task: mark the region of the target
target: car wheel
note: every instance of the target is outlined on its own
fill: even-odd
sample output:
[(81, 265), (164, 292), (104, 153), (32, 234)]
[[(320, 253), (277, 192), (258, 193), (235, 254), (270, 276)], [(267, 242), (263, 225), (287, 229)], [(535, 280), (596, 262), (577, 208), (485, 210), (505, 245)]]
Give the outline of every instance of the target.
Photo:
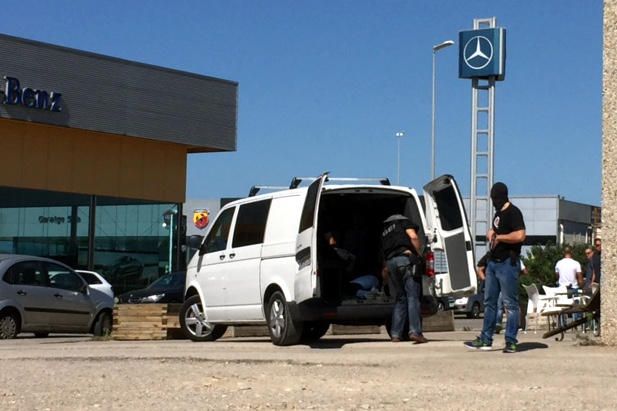
[(34, 335), (37, 338), (44, 338), (48, 337), (49, 333), (47, 332), (35, 332)]
[(181, 328), (185, 336), (191, 340), (196, 342), (213, 341), (221, 337), (227, 329), (227, 325), (218, 325), (212, 324), (207, 321), (199, 295), (194, 295), (185, 301), (180, 311), (180, 322)]
[(18, 332), (17, 318), (14, 314), (10, 313), (0, 314), (0, 339), (10, 339), (15, 338)]
[(325, 335), (329, 328), (330, 324), (329, 322), (316, 321), (314, 322), (304, 322), (302, 329), (302, 336), (301, 340), (305, 342), (311, 342), (318, 341), (321, 337)]
[(95, 323), (93, 331), (93, 335), (100, 337), (107, 336), (111, 334), (113, 325), (112, 317), (111, 313), (105, 311), (100, 313)]
[(441, 301), (439, 301), (438, 304), (438, 311), (445, 311), (445, 304)]
[(302, 325), (293, 319), (284, 295), (279, 291), (275, 291), (269, 299), (266, 312), (269, 332), (273, 344), (281, 346), (296, 344), (300, 339), (302, 335)]
[(476, 302), (476, 303), (473, 304), (471, 312), (471, 318), (475, 318), (475, 319), (479, 318), (481, 313), (481, 309), (480, 304)]

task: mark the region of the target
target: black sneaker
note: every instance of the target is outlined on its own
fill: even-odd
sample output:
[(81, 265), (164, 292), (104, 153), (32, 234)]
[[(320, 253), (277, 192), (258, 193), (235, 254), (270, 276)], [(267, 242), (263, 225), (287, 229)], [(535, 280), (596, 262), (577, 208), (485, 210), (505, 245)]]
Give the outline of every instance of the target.
[(509, 343), (507, 342), (503, 350), (503, 353), (516, 353), (518, 350), (517, 344), (515, 343)]
[(500, 333), (503, 329), (504, 328), (500, 325), (498, 323), (495, 327), (494, 333), (496, 334), (500, 334)]
[(492, 345), (485, 342), (479, 337), (478, 337), (474, 340), (465, 342), (464, 344), (467, 348), (477, 350), (490, 350), (492, 349)]

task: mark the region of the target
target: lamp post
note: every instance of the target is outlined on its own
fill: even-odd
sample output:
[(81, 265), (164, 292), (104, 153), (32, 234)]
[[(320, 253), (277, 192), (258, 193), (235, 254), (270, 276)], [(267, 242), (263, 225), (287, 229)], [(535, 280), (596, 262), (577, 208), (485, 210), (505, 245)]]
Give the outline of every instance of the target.
[(453, 45), (455, 41), (451, 40), (447, 40), (443, 42), (433, 46), (432, 49), (433, 50), (432, 57), (432, 132), (431, 145), (432, 149), (431, 162), (431, 180), (435, 178), (435, 118), (436, 96), (436, 52), (440, 50)]
[(395, 133), (395, 135), (397, 139), (397, 185), (400, 185), (400, 142), (405, 133), (404, 131), (399, 131)]

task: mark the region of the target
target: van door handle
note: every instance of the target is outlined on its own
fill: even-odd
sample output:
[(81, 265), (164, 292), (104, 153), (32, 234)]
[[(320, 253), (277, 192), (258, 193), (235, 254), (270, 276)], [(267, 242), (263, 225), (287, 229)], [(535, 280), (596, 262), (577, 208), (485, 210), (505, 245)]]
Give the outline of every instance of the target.
[(234, 253), (232, 253), (228, 256), (232, 259), (237, 255)]
[(224, 260), (225, 259), (225, 255), (223, 254), (219, 256), (219, 258), (220, 260)]
[(18, 290), (17, 293), (18, 295), (23, 296), (27, 295), (27, 292), (26, 292), (22, 290)]

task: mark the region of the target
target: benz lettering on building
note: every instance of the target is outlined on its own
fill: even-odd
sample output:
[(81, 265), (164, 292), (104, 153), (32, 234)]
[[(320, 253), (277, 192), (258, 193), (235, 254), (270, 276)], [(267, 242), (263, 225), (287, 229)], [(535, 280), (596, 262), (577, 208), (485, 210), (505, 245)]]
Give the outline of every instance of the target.
[(4, 76), (5, 84), (3, 90), (0, 90), (0, 100), (2, 104), (13, 105), (20, 105), (29, 108), (38, 109), (47, 111), (58, 112), (62, 111), (62, 94), (54, 91), (49, 92), (44, 90), (35, 89), (28, 87), (21, 87), (19, 80), (13, 77)]

